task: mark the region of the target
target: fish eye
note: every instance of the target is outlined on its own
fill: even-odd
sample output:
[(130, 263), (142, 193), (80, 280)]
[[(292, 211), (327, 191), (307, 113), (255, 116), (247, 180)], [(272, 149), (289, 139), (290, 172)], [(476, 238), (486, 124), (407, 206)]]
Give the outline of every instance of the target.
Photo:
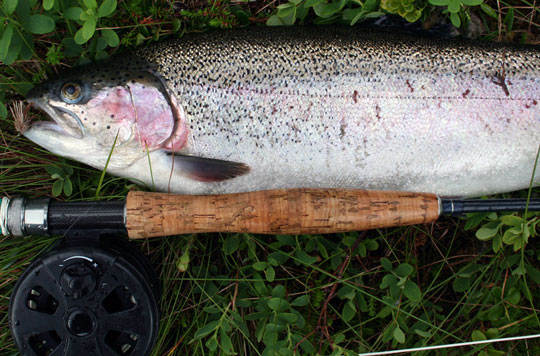
[(60, 92), (62, 100), (63, 100), (67, 103), (72, 104), (78, 103), (82, 98), (82, 91), (81, 87), (78, 83), (72, 82), (66, 82), (62, 87)]

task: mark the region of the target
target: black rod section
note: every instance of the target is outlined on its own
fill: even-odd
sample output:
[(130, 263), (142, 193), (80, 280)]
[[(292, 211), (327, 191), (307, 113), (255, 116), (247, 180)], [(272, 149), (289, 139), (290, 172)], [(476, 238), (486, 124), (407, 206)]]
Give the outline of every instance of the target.
[(87, 230), (103, 230), (123, 232), (126, 230), (124, 218), (125, 206), (125, 201), (80, 202), (63, 202), (51, 201), (49, 205), (48, 214), (48, 229), (50, 234), (63, 234), (72, 230), (84, 231)]
[[(464, 200), (442, 199), (441, 201), (442, 209), (441, 214), (447, 215), (458, 216), (468, 213), (479, 212), (502, 212), (506, 211), (521, 212), (525, 211), (527, 204), (527, 199), (490, 199), (482, 200), (478, 199)], [(528, 211), (540, 211), (540, 199), (530, 199), (528, 202)]]

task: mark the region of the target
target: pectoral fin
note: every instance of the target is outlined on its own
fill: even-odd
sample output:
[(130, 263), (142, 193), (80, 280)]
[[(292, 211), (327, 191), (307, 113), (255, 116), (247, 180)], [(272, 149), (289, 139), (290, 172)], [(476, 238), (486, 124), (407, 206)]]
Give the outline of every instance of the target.
[(246, 174), (250, 171), (250, 167), (243, 163), (200, 157), (184, 155), (170, 152), (167, 152), (168, 155), (174, 158), (175, 169), (179, 169), (180, 171), (191, 179), (203, 182), (218, 182), (234, 178)]

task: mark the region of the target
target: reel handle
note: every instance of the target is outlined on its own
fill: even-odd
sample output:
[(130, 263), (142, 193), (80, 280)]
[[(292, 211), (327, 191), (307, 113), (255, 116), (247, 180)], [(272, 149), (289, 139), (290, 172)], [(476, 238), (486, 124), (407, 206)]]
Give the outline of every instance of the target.
[(129, 192), (126, 201), (126, 226), (129, 238), (133, 239), (191, 233), (222, 232), (240, 232), (264, 234), (312, 234), (333, 233), (434, 222), (440, 216), (440, 200), (435, 194), (422, 193), (339, 189), (281, 189), (234, 194), (190, 196), (158, 193)]

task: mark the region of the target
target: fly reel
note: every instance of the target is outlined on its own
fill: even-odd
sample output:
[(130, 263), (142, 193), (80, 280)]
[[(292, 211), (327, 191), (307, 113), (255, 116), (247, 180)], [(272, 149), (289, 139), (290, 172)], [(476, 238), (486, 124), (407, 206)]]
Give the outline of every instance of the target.
[(141, 252), (119, 237), (97, 237), (89, 239), (84, 238), (64, 239), (50, 251), (38, 257), (20, 277), (12, 294), (9, 313), (9, 324), (14, 339), (23, 356), (92, 355), (122, 356), (127, 355), (149, 355), (157, 335), (159, 316), (158, 304), (161, 294), (158, 280), (149, 262)]

